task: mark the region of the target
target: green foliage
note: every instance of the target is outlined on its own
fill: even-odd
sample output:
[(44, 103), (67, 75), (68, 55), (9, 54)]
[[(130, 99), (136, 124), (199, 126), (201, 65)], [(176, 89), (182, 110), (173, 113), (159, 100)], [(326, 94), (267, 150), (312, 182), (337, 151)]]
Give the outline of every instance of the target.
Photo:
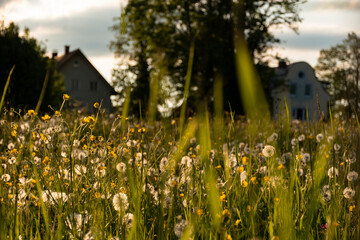
[(44, 111), (49, 110), (48, 106), (57, 107), (64, 87), (60, 74), (56, 70), (56, 63), (52, 62), (49, 58), (44, 56), (46, 50), (33, 38), (29, 37), (29, 30), (26, 28), (24, 36), (20, 36), (19, 28), (16, 24), (12, 23), (6, 26), (0, 21), (0, 88), (3, 89), (5, 85), (10, 69), (15, 65), (16, 66), (14, 71), (6, 94), (5, 105), (8, 107), (35, 108), (38, 102), (39, 98), (45, 79), (46, 71), (49, 70), (49, 77), (41, 108)]
[[(114, 71), (114, 83), (118, 85), (118, 89), (124, 90), (130, 85), (135, 93), (133, 97), (133, 104), (140, 100), (144, 102), (148, 99), (148, 92), (151, 72), (157, 69), (155, 62), (161, 61), (161, 66), (167, 74), (163, 76), (160, 86), (167, 86), (172, 95), (163, 97), (163, 106), (171, 109), (179, 107), (183, 103), (182, 94), (184, 88), (190, 48), (192, 41), (195, 49), (189, 98), (187, 102), (190, 109), (195, 109), (198, 102), (204, 102), (208, 104), (213, 101), (212, 95), (215, 78), (221, 75), (225, 109), (229, 109), (229, 105), (238, 113), (243, 112), (238, 89), (235, 59), (234, 36), (234, 31), (242, 31), (246, 39), (250, 55), (255, 62), (266, 66), (266, 62), (263, 57), (271, 46), (279, 41), (271, 31), (272, 27), (287, 26), (296, 30), (296, 23), (300, 21), (298, 13), (298, 6), (305, 1), (300, 0), (282, 1), (248, 0), (241, 3), (228, 0), (211, 0), (207, 1), (193, 0), (150, 1), (140, 0), (130, 0), (121, 16), (113, 27), (117, 39), (110, 44), (117, 56), (127, 56), (133, 61), (131, 66), (125, 62)], [(244, 10), (243, 14), (235, 10), (234, 5), (243, 5)], [(171, 105), (165, 100), (170, 98), (172, 101)], [(238, 21), (242, 24), (234, 24)]]
[(321, 79), (327, 81), (330, 85), (329, 91), (333, 98), (333, 102), (338, 109), (345, 109), (345, 112), (349, 118), (354, 112), (359, 116), (360, 110), (360, 37), (356, 35), (357, 34), (353, 32), (348, 34), (347, 38), (343, 40), (342, 43), (328, 49), (321, 50), (316, 69), (318, 74)]

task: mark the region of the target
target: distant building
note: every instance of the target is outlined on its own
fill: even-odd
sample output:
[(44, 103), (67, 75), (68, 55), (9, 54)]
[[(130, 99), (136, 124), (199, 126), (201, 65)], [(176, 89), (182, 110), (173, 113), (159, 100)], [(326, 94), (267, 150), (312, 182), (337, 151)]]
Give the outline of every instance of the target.
[(275, 119), (281, 114), (285, 113), (285, 100), (286, 100), (289, 112), (293, 119), (304, 120), (308, 119), (311, 120), (316, 120), (320, 119), (320, 113), (326, 120), (328, 113), (328, 104), (330, 97), (325, 88), (326, 88), (325, 83), (323, 83), (316, 78), (314, 70), (307, 62), (299, 62), (288, 65), (281, 61), (278, 68), (275, 69), (277, 78), (273, 81), (276, 86), (271, 93), (273, 100), (273, 112)]
[(65, 86), (65, 92), (70, 95), (73, 104), (77, 107), (87, 109), (88, 111), (92, 111), (94, 102), (102, 102), (102, 109), (106, 109), (107, 113), (111, 111), (111, 103), (110, 96), (117, 94), (113, 88), (102, 76), (79, 49), (71, 51), (69, 46), (65, 46), (65, 53), (61, 56), (57, 56), (57, 53), (53, 53), (53, 57), (57, 62), (57, 70), (64, 76)]

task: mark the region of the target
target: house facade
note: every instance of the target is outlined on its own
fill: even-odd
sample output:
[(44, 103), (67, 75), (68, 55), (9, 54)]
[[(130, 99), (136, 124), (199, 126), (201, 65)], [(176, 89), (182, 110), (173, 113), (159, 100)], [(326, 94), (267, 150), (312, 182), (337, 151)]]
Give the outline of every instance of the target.
[(316, 78), (314, 69), (306, 62), (298, 62), (288, 65), (280, 64), (276, 71), (276, 77), (275, 81), (282, 81), (282, 84), (272, 90), (271, 94), (273, 99), (273, 112), (274, 118), (278, 118), (282, 114), (286, 113), (286, 108), (285, 103), (287, 104), (288, 110), (293, 119), (302, 120), (318, 120), (321, 118), (326, 119), (328, 115), (328, 104), (330, 97), (325, 88), (324, 84)]
[(109, 112), (111, 111), (111, 103), (110, 96), (117, 94), (113, 88), (102, 76), (79, 49), (71, 51), (69, 46), (65, 46), (65, 53), (61, 57), (53, 53), (53, 57), (57, 62), (57, 70), (64, 76), (65, 86), (65, 91), (70, 97), (75, 107), (83, 108), (89, 111), (93, 111), (93, 103), (102, 101), (102, 108)]

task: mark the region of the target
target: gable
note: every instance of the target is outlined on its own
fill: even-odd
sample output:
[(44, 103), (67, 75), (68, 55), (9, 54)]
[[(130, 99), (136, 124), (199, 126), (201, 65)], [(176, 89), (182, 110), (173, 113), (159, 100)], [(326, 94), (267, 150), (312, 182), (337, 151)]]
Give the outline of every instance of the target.
[[(96, 79), (97, 83), (102, 85), (109, 91), (111, 95), (115, 95), (116, 93), (112, 86), (106, 81), (103, 77), (79, 49), (77, 49), (65, 55), (56, 58), (57, 62), (57, 69), (65, 75), (74, 75), (75, 73), (76, 72), (88, 75), (88, 77), (90, 73), (92, 75), (91, 79)], [(72, 70), (76, 68), (76, 71)]]

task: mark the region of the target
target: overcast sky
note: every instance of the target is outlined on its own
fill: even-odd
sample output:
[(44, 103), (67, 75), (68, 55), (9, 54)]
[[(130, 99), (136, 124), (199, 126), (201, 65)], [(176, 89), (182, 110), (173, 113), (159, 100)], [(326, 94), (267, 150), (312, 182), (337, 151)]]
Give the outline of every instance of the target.
[[(21, 31), (26, 26), (30, 28), (30, 34), (44, 43), (49, 53), (56, 49), (60, 55), (64, 53), (64, 45), (70, 45), (70, 50), (80, 48), (107, 81), (111, 80), (111, 70), (117, 62), (108, 47), (110, 41), (114, 39), (114, 33), (109, 29), (113, 24), (113, 18), (119, 17), (120, 7), (127, 0), (0, 0), (0, 18), (4, 19), (6, 23), (13, 21), (20, 25)], [(284, 42), (274, 50), (284, 57), (288, 58), (292, 61), (306, 61), (314, 66), (321, 49), (328, 48), (337, 44), (347, 37), (347, 33), (354, 31), (360, 36), (360, 0), (310, 0), (302, 6), (300, 14), (304, 21), (299, 24), (299, 36), (287, 28), (276, 30), (276, 35)]]

